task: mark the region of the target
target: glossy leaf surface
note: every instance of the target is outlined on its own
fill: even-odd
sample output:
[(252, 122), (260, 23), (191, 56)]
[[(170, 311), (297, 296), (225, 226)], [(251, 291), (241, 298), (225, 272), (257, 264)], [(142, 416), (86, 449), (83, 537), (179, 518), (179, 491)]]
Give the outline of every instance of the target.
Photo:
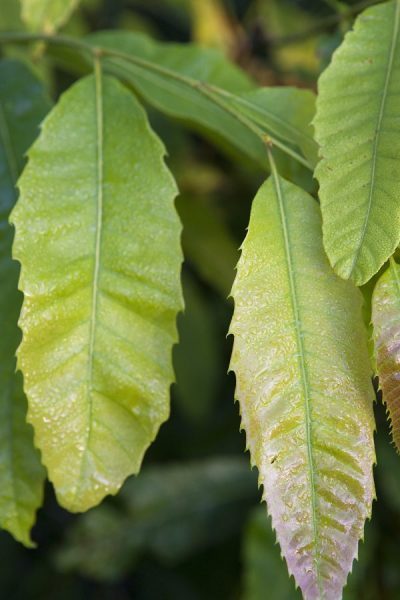
[(26, 423), (26, 400), (23, 390), (21, 373), (16, 373), (15, 353), (21, 338), (21, 334), (17, 324), (23, 296), (18, 291), (19, 266), (11, 257), (13, 231), (8, 222), (9, 214), (17, 198), (16, 182), (25, 162), (24, 156), (28, 148), (39, 133), (39, 124), (51, 106), (41, 84), (27, 67), (15, 60), (2, 60), (0, 64), (0, 333), (0, 526), (6, 529), (27, 546), (31, 545), (29, 533), (34, 521), (36, 511), (42, 502), (45, 473), (41, 465), (38, 451), (34, 448), (32, 427)]
[(400, 267), (392, 260), (389, 268), (379, 279), (373, 292), (372, 305), (372, 317), (377, 373), (379, 377), (379, 383), (387, 409), (391, 427), (392, 437), (398, 451), (400, 451)]
[(22, 10), (22, 18), (30, 30), (39, 31), (49, 34), (53, 33), (68, 21), (70, 16), (81, 0), (21, 0)]
[(320, 78), (315, 124), (317, 140), (321, 147), (321, 161), (316, 170), (316, 176), (319, 181), (325, 249), (336, 272), (344, 278), (352, 278), (358, 286), (368, 281), (392, 254), (400, 241), (400, 205), (398, 199), (400, 180), (398, 161), (400, 150), (400, 124), (398, 113), (400, 98), (400, 0), (394, 0), (368, 9), (357, 19), (354, 30), (347, 34), (344, 42), (335, 53), (331, 64)]
[(236, 375), (236, 392), (253, 464), (257, 466), (274, 527), (290, 572), (308, 600), (323, 598), (327, 600), (339, 598), (357, 551), (358, 541), (363, 535), (364, 521), (370, 514), (374, 490), (372, 468), (374, 459), (372, 402), (374, 396), (371, 382), (365, 332), (361, 314), (361, 293), (349, 282), (343, 281), (333, 273), (323, 250), (320, 230), (321, 220), (317, 204), (308, 194), (279, 177), (275, 171), (274, 176), (263, 185), (255, 199), (233, 289), (235, 307), (231, 330), (235, 337), (231, 365)]
[(95, 74), (80, 81), (67, 91), (45, 121), (41, 135), (29, 152), (29, 161), (20, 181), (21, 197), (12, 215), (16, 230), (13, 255), (22, 263), (20, 283), (25, 295), (20, 324), (24, 334), (17, 359), (24, 375), (29, 404), (29, 420), (35, 427), (37, 443), (61, 504), (72, 511), (82, 511), (96, 504), (107, 494), (116, 493), (127, 475), (138, 472), (145, 451), (169, 413), (169, 387), (173, 379), (171, 350), (176, 338), (175, 315), (182, 305), (180, 285), (180, 223), (173, 204), (176, 186), (163, 161), (164, 148), (150, 128), (143, 110), (132, 94), (113, 78), (103, 77), (98, 68)]

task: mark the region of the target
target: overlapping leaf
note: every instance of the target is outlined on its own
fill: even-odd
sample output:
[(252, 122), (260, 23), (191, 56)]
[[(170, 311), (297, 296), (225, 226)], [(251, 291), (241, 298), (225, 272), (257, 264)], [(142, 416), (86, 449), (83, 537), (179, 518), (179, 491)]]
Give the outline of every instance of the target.
[(393, 440), (398, 451), (400, 451), (400, 267), (392, 260), (388, 269), (379, 279), (373, 292), (372, 307), (372, 318), (377, 372), (379, 376), (379, 383), (382, 390), (383, 399), (386, 404), (390, 421)]
[(36, 31), (40, 31), (49, 34), (53, 33), (68, 21), (70, 16), (81, 0), (21, 0), (22, 12), (22, 19), (31, 30)]
[(321, 160), (315, 173), (319, 181), (325, 247), (332, 265), (342, 278), (351, 278), (358, 284), (363, 284), (373, 276), (394, 251), (400, 241), (400, 205), (398, 198), (400, 175), (398, 160), (400, 149), (400, 123), (398, 107), (400, 103), (400, 0), (394, 0), (366, 10), (357, 20), (354, 31), (347, 35), (344, 42), (334, 55), (332, 62), (320, 78), (315, 124), (317, 140), (321, 147)]
[(374, 459), (372, 402), (373, 396), (365, 333), (361, 315), (361, 293), (349, 282), (343, 281), (332, 272), (322, 247), (321, 222), (318, 206), (308, 194), (273, 173), (275, 177), (262, 186), (255, 200), (233, 290), (235, 309), (230, 331), (235, 335), (231, 367), (235, 371), (243, 424), (253, 463), (257, 466), (277, 537), (288, 565), (306, 599), (336, 599), (340, 597), (363, 533), (364, 522), (370, 513), (374, 491), (372, 468)]
[[(156, 42), (144, 35), (127, 32), (98, 32), (87, 37), (85, 41), (94, 46), (121, 53), (121, 57), (111, 56), (105, 58), (105, 68), (128, 84), (153, 106), (168, 115), (186, 122), (217, 139), (232, 153), (232, 147), (246, 155), (265, 169), (267, 165), (264, 143), (243, 121), (259, 123), (261, 131), (265, 130), (291, 146), (298, 146), (313, 166), (315, 162), (316, 147), (310, 134), (310, 123), (314, 110), (314, 97), (310, 92), (291, 88), (285, 91), (280, 89), (270, 90), (266, 88), (253, 94), (255, 86), (244, 73), (228, 61), (217, 51), (200, 47)], [(216, 101), (210, 98), (211, 85), (225, 90), (228, 94), (216, 94)], [(76, 60), (63, 54), (64, 60), (76, 70)], [(239, 100), (235, 95), (244, 96)]]
[(265, 87), (257, 90), (239, 94), (231, 98), (232, 104), (239, 108), (242, 113), (250, 117), (253, 121), (266, 128), (271, 134), (293, 146), (297, 146), (308, 160), (311, 166), (315, 166), (318, 159), (318, 147), (313, 137), (314, 133), (311, 123), (315, 115), (315, 94), (309, 90), (300, 89), (288, 86), (284, 87)]
[(26, 399), (23, 392), (21, 374), (16, 372), (15, 353), (21, 337), (17, 324), (22, 298), (17, 288), (20, 265), (11, 259), (12, 229), (8, 223), (8, 217), (17, 197), (16, 182), (25, 162), (24, 155), (38, 133), (38, 126), (51, 106), (41, 84), (25, 66), (15, 60), (2, 60), (0, 64), (0, 525), (8, 530), (20, 541), (31, 546), (29, 532), (34, 521), (36, 511), (42, 501), (45, 473), (40, 461), (39, 452), (33, 447), (33, 430), (26, 422)]
[(138, 471), (144, 453), (169, 413), (169, 386), (173, 379), (171, 348), (176, 339), (175, 317), (182, 304), (180, 285), (180, 223), (172, 202), (177, 188), (163, 161), (164, 148), (150, 128), (142, 109), (131, 93), (113, 78), (102, 76), (98, 68), (95, 74), (80, 81), (67, 91), (45, 121), (41, 135), (30, 151), (28, 164), (20, 181), (21, 197), (12, 215), (16, 230), (14, 253), (22, 265), (20, 284), (25, 296), (20, 323), (24, 335), (18, 354), (29, 402), (29, 420), (35, 427), (37, 443), (61, 504), (73, 511), (84, 510), (97, 503), (107, 494), (116, 492), (127, 475)]
[[(153, 106), (170, 116), (190, 123), (202, 131), (210, 131), (226, 144), (235, 148), (245, 148), (250, 157), (265, 167), (266, 163), (264, 146), (261, 140), (243, 124), (201, 92), (198, 87), (207, 84), (215, 84), (229, 91), (244, 92), (252, 89), (256, 86), (238, 69), (231, 64), (216, 50), (184, 45), (158, 43), (143, 35), (126, 32), (100, 32), (91, 35), (86, 38), (90, 44), (116, 51), (136, 59), (148, 61), (155, 69), (119, 58), (112, 57), (105, 59), (105, 68), (128, 84)], [(188, 84), (181, 80), (180, 75), (191, 81), (192, 85)], [(173, 77), (162, 72), (166, 68)]]

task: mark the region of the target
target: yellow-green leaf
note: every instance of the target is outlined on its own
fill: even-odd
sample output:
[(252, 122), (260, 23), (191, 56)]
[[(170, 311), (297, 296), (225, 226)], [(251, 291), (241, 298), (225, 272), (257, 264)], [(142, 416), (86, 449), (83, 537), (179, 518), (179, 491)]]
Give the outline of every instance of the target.
[(21, 374), (16, 372), (15, 352), (22, 336), (17, 325), (22, 298), (18, 290), (19, 265), (11, 257), (13, 231), (8, 222), (9, 214), (17, 198), (16, 182), (25, 162), (24, 155), (38, 134), (38, 126), (51, 106), (41, 84), (27, 67), (15, 60), (2, 60), (0, 64), (0, 526), (6, 529), (18, 540), (28, 546), (32, 545), (29, 533), (35, 519), (36, 511), (42, 502), (45, 472), (40, 462), (40, 456), (33, 444), (33, 430), (26, 422), (26, 399), (23, 391)]
[(30, 30), (43, 32), (47, 34), (52, 34), (67, 22), (72, 13), (78, 5), (80, 0), (21, 0), (22, 8), (22, 18)]
[(317, 140), (321, 147), (320, 151), (321, 161), (316, 170), (316, 176), (319, 181), (324, 238), (324, 245), (331, 263), (338, 274), (344, 278), (352, 278), (358, 286), (367, 282), (393, 253), (400, 241), (400, 205), (399, 201), (400, 171), (398, 166), (400, 149), (400, 124), (398, 107), (400, 103), (400, 0), (393, 0), (367, 10), (357, 19), (354, 30), (346, 35), (345, 41), (335, 53), (331, 64), (320, 77), (315, 124)]
[(22, 264), (20, 284), (25, 296), (20, 323), (24, 335), (17, 359), (25, 377), (25, 388), (29, 402), (28, 418), (35, 428), (37, 442), (60, 504), (73, 511), (83, 511), (96, 504), (107, 494), (116, 494), (126, 476), (138, 472), (145, 451), (169, 413), (169, 387), (173, 379), (171, 350), (176, 338), (176, 314), (182, 306), (180, 283), (180, 223), (173, 204), (176, 186), (163, 161), (164, 148), (150, 128), (143, 109), (132, 94), (113, 78), (103, 77), (98, 67), (95, 74), (80, 81), (67, 91), (45, 121), (40, 137), (29, 152), (29, 161), (20, 181), (21, 197), (11, 217), (16, 229), (14, 255)]
[(370, 514), (374, 490), (372, 471), (374, 459), (372, 402), (374, 397), (364, 327), (361, 314), (361, 294), (352, 284), (337, 277), (330, 267), (322, 247), (321, 220), (318, 205), (307, 193), (284, 180), (273, 169), (273, 177), (262, 186), (255, 199), (233, 289), (235, 307), (231, 330), (235, 337), (231, 365), (236, 375), (236, 392), (253, 464), (257, 466), (274, 527), (290, 572), (302, 590), (305, 599), (335, 599), (340, 597), (363, 533), (364, 521)]
[(379, 279), (374, 290), (372, 300), (372, 319), (377, 373), (379, 377), (379, 382), (384, 401), (386, 405), (390, 422), (392, 437), (398, 451), (400, 452), (400, 267), (392, 260), (389, 267)]

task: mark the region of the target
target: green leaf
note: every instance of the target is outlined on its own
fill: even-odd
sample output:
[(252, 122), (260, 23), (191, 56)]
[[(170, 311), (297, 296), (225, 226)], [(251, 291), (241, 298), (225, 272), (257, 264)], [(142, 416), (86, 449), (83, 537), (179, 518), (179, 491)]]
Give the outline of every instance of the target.
[(29, 161), (20, 181), (21, 197), (11, 216), (16, 228), (14, 255), (22, 264), (20, 284), (25, 296), (20, 323), (24, 337), (18, 353), (19, 365), (24, 374), (29, 406), (28, 418), (35, 428), (37, 442), (60, 504), (73, 511), (83, 511), (96, 504), (107, 494), (115, 494), (128, 474), (138, 473), (144, 452), (169, 414), (169, 387), (173, 379), (171, 350), (176, 338), (176, 314), (182, 307), (180, 283), (181, 256), (180, 243), (180, 223), (173, 204), (176, 186), (163, 161), (164, 148), (150, 128), (143, 110), (132, 94), (113, 78), (103, 77), (98, 66), (95, 74), (80, 81), (67, 91), (45, 121), (41, 135), (29, 152)]
[(253, 464), (257, 466), (274, 527), (290, 572), (294, 576), (306, 599), (339, 598), (357, 551), (358, 540), (362, 537), (365, 518), (369, 517), (374, 491), (372, 468), (374, 460), (372, 401), (374, 397), (371, 381), (365, 331), (361, 315), (361, 293), (349, 282), (343, 281), (332, 272), (322, 248), (321, 221), (318, 205), (307, 193), (282, 179), (273, 167), (273, 177), (262, 186), (255, 199), (233, 290), (235, 309), (230, 332), (235, 336), (231, 366), (235, 373), (242, 417)]
[(268, 592), (268, 600), (301, 600), (301, 593), (295, 589), (293, 580), (289, 579), (286, 566), (280, 555), (279, 548), (276, 542), (276, 537), (262, 507), (258, 507), (251, 513), (244, 537), (243, 559), (244, 565), (244, 588), (242, 600), (265, 600)]
[(367, 282), (393, 253), (400, 241), (400, 205), (398, 201), (399, 180), (398, 157), (400, 150), (400, 127), (398, 118), (400, 65), (400, 0), (393, 0), (367, 10), (357, 19), (354, 30), (346, 35), (344, 43), (335, 53), (331, 64), (320, 78), (315, 124), (317, 141), (320, 145), (321, 161), (316, 170), (316, 176), (319, 181), (325, 248), (331, 263), (338, 274), (344, 278), (352, 278), (357, 285)]
[(391, 426), (391, 433), (398, 452), (400, 452), (400, 323), (400, 267), (391, 259), (390, 266), (379, 279), (373, 292), (372, 305), (372, 314), (373, 332), (376, 360), (377, 373), (379, 377), (379, 384), (382, 391), (383, 400), (386, 405)]
[(288, 87), (268, 87), (241, 94), (231, 98), (232, 104), (236, 106), (254, 121), (284, 142), (298, 147), (302, 153), (309, 161), (311, 165), (316, 166), (318, 159), (318, 147), (313, 138), (314, 132), (311, 123), (315, 115), (315, 106), (316, 98), (314, 93), (310, 91), (287, 86)]
[(22, 10), (22, 19), (30, 30), (43, 32), (47, 34), (52, 34), (68, 21), (69, 18), (78, 5), (80, 0), (21, 0)]
[[(107, 31), (90, 34), (85, 41), (103, 53), (105, 69), (122, 80), (154, 107), (167, 115), (183, 121), (218, 143), (227, 153), (237, 158), (245, 156), (264, 170), (268, 167), (266, 159), (264, 135), (272, 137), (272, 131), (278, 131), (279, 135), (273, 137), (273, 144), (308, 170), (312, 170), (313, 164), (293, 147), (292, 133), (295, 145), (300, 137), (315, 160), (316, 146), (309, 136), (310, 105), (314, 104), (312, 94), (298, 90), (292, 93), (271, 93), (271, 102), (275, 102), (279, 94), (290, 108), (289, 117), (277, 105), (264, 107), (265, 99), (261, 94), (253, 98), (237, 98), (242, 94), (255, 90), (255, 86), (241, 71), (215, 50), (189, 45), (156, 42), (144, 35), (125, 31)], [(74, 72), (85, 73), (87, 69), (87, 62), (78, 59), (75, 52), (67, 49), (53, 48), (52, 53), (64, 67)], [(291, 143), (286, 143), (289, 130)], [(302, 121), (304, 115), (307, 121)]]
[(38, 126), (51, 106), (41, 84), (27, 67), (15, 60), (2, 60), (0, 64), (0, 332), (0, 526), (8, 530), (18, 540), (28, 546), (32, 546), (29, 533), (35, 519), (35, 512), (42, 503), (45, 472), (41, 465), (38, 451), (34, 448), (32, 427), (26, 423), (26, 400), (23, 390), (21, 373), (16, 373), (15, 354), (21, 335), (17, 324), (22, 301), (22, 297), (17, 288), (20, 266), (10, 258), (13, 231), (8, 222), (9, 213), (17, 198), (16, 182), (25, 162), (24, 155), (38, 133)]
[(57, 555), (57, 565), (64, 570), (77, 570), (85, 575), (100, 581), (118, 580), (129, 571), (140, 556), (151, 554), (166, 564), (175, 564), (238, 533), (249, 510), (257, 499), (255, 474), (250, 471), (244, 460), (233, 458), (217, 458), (211, 460), (151, 467), (144, 470), (139, 478), (128, 480), (120, 493), (118, 507), (105, 504), (79, 518), (69, 531), (67, 538)]
[[(265, 148), (263, 142), (242, 123), (198, 90), (197, 82), (216, 85), (233, 92), (249, 91), (255, 87), (245, 76), (216, 50), (186, 45), (159, 43), (142, 34), (118, 31), (93, 33), (85, 39), (92, 45), (118, 51), (135, 58), (147, 61), (157, 68), (153, 69), (119, 58), (108, 58), (104, 61), (105, 69), (122, 79), (145, 99), (151, 105), (168, 115), (190, 124), (203, 133), (211, 131), (227, 147), (232, 146), (244, 152), (261, 166), (266, 168)], [(179, 79), (180, 75), (192, 81), (193, 85), (189, 85)], [(162, 69), (168, 69), (175, 77), (166, 76)]]

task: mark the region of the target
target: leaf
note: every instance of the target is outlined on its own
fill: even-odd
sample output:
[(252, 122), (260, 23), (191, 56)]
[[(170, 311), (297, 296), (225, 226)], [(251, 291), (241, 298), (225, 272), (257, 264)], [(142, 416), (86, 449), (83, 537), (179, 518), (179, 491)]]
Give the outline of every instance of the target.
[(73, 524), (63, 545), (57, 555), (57, 564), (63, 570), (74, 570), (100, 581), (110, 581), (117, 580), (127, 574), (140, 556), (150, 554), (169, 565), (177, 563), (204, 549), (230, 538), (240, 530), (249, 509), (257, 498), (255, 476), (242, 459), (230, 458), (215, 458), (202, 461), (150, 467), (144, 470), (138, 479), (129, 479), (121, 491), (119, 508), (105, 504), (82, 516)]
[[(228, 148), (232, 146), (247, 153), (250, 158), (266, 168), (265, 150), (263, 142), (242, 123), (203, 94), (195, 82), (217, 85), (229, 91), (236, 92), (248, 91), (256, 87), (245, 75), (214, 49), (201, 48), (194, 45), (184, 45), (156, 42), (143, 34), (119, 31), (115, 32), (95, 32), (85, 39), (92, 45), (118, 51), (129, 56), (147, 61), (156, 66), (154, 70), (120, 58), (108, 58), (104, 60), (105, 69), (125, 82), (144, 98), (152, 106), (170, 116), (191, 124), (203, 133), (210, 131)], [(194, 86), (180, 80), (179, 75), (194, 81)], [(167, 77), (162, 69), (168, 69), (175, 77)]]
[[(263, 133), (271, 133), (268, 129), (271, 122), (273, 129), (283, 134), (283, 139), (275, 139), (274, 143), (310, 171), (313, 166), (285, 142), (289, 129), (293, 131), (302, 112), (303, 102), (308, 105), (311, 94), (298, 91), (297, 100), (302, 96), (301, 109), (295, 112), (294, 121), (274, 106), (270, 110), (265, 107), (260, 118), (260, 107), (252, 105), (250, 109), (251, 117), (247, 118), (243, 105), (246, 98), (238, 104), (238, 95), (255, 90), (255, 86), (246, 75), (228, 61), (217, 51), (186, 44), (157, 43), (143, 34), (121, 31), (95, 32), (84, 39), (87, 43), (103, 51), (105, 70), (122, 80), (154, 107), (169, 116), (181, 120), (219, 144), (228, 154), (242, 159), (243, 155), (251, 159), (253, 168), (255, 163), (264, 170), (268, 168)], [(83, 73), (87, 71), (87, 63), (78, 59), (76, 53), (65, 49), (53, 48), (52, 53), (64, 67), (74, 72)], [(309, 120), (300, 126), (306, 131), (309, 127)], [(276, 116), (285, 117), (283, 127)], [(296, 136), (303, 136), (304, 131), (297, 131)], [(253, 116), (262, 127), (256, 127)], [(297, 106), (295, 101), (291, 106)]]
[(265, 515), (265, 509), (258, 507), (252, 511), (244, 535), (243, 561), (244, 565), (244, 591), (241, 600), (265, 600), (268, 589), (268, 600), (287, 600), (302, 599), (299, 591), (295, 590), (293, 580), (289, 579), (286, 566), (280, 555), (279, 548), (276, 542), (276, 537)]
[(308, 90), (288, 86), (286, 87), (267, 87), (237, 95), (232, 101), (234, 105), (240, 107), (242, 113), (252, 118), (255, 122), (264, 127), (272, 134), (282, 140), (298, 147), (302, 153), (309, 161), (311, 165), (316, 166), (318, 159), (318, 147), (313, 138), (314, 132), (311, 123), (315, 115), (315, 106), (316, 98), (314, 93)]
[(34, 31), (39, 31), (48, 34), (53, 34), (63, 25), (67, 22), (72, 13), (78, 5), (80, 0), (21, 0), (22, 8), (22, 18), (28, 28)]
[(14, 255), (22, 264), (20, 283), (25, 299), (20, 322), (24, 337), (17, 356), (24, 375), (29, 405), (28, 417), (35, 429), (37, 442), (60, 503), (71, 511), (83, 511), (96, 504), (107, 494), (115, 494), (127, 476), (138, 472), (144, 453), (169, 413), (169, 387), (173, 379), (171, 350), (176, 338), (175, 316), (182, 306), (180, 283), (180, 225), (173, 203), (176, 186), (163, 161), (164, 148), (150, 128), (143, 110), (131, 93), (113, 78), (103, 77), (98, 68), (95, 75), (83, 79), (66, 92), (44, 123), (41, 135), (29, 152), (29, 162), (20, 180), (21, 198), (11, 216), (16, 228)]
[(8, 216), (17, 198), (16, 180), (24, 165), (24, 154), (38, 134), (38, 126), (51, 106), (41, 84), (27, 67), (15, 60), (0, 61), (0, 332), (0, 526), (6, 529), (18, 540), (28, 546), (32, 546), (29, 533), (35, 519), (36, 511), (42, 503), (45, 472), (41, 465), (38, 451), (34, 448), (32, 427), (26, 423), (26, 400), (23, 390), (21, 374), (16, 372), (15, 354), (21, 335), (17, 325), (22, 299), (17, 287), (20, 266), (10, 258), (13, 231), (8, 222)]
[(373, 334), (376, 359), (377, 373), (379, 377), (379, 384), (382, 391), (383, 400), (386, 405), (391, 426), (392, 438), (399, 453), (400, 451), (400, 267), (391, 259), (389, 268), (380, 277), (373, 292), (372, 303), (372, 312)]
[(358, 541), (362, 536), (365, 519), (369, 516), (374, 492), (372, 466), (374, 461), (372, 400), (373, 396), (365, 333), (361, 315), (361, 293), (349, 282), (343, 281), (332, 272), (323, 251), (320, 232), (321, 222), (318, 206), (307, 193), (282, 179), (273, 168), (274, 176), (262, 186), (255, 199), (233, 290), (235, 307), (231, 330), (235, 337), (231, 364), (237, 383), (236, 395), (240, 402), (243, 426), (245, 430), (253, 464), (257, 466), (274, 527), (290, 572), (302, 590), (305, 599), (339, 598), (357, 551)]
[(320, 78), (315, 124), (316, 138), (321, 147), (320, 154), (322, 158), (316, 170), (316, 176), (320, 184), (321, 207), (323, 219), (324, 245), (331, 263), (340, 277), (353, 279), (358, 286), (367, 282), (393, 253), (400, 241), (400, 208), (398, 197), (400, 178), (397, 165), (400, 148), (400, 125), (398, 116), (400, 65), (400, 1), (392, 1), (366, 10), (357, 20), (354, 30), (346, 35), (344, 43), (335, 53), (331, 64)]

